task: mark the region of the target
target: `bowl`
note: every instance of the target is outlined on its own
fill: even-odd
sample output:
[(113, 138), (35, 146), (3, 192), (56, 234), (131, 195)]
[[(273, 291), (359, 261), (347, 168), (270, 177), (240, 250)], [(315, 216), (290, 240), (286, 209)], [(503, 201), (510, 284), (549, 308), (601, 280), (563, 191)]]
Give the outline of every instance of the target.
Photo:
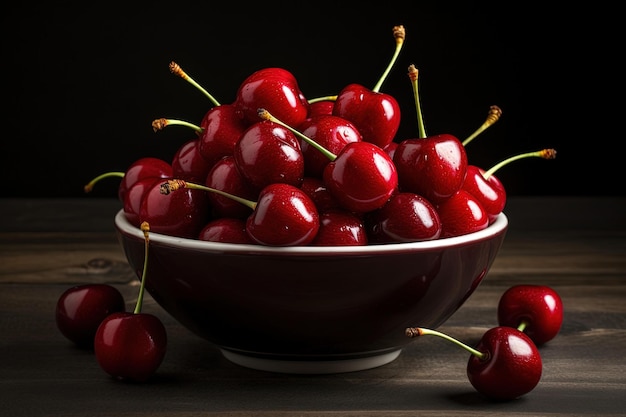
[[(163, 309), (192, 332), (216, 345), (226, 359), (238, 365), (259, 370), (284, 373), (323, 374), (359, 371), (384, 365), (396, 359), (407, 344), (415, 340), (405, 335), (405, 328), (416, 326), (437, 328), (462, 306), (486, 276), (503, 242), (508, 225), (508, 218), (503, 212), (485, 230), (461, 236), (421, 242), (361, 246), (301, 247), (277, 247), (209, 242), (150, 233), (146, 290)], [(128, 222), (121, 209), (114, 218), (117, 235), (129, 264), (140, 278), (144, 263), (145, 242), (142, 231)]]

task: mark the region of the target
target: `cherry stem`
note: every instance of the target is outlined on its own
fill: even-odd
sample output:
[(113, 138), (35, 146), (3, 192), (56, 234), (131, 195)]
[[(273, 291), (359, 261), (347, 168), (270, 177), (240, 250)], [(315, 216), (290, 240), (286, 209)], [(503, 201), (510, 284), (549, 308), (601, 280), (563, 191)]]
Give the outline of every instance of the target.
[(379, 92), (390, 71), (394, 65), (398, 57), (404, 43), (405, 37), (405, 29), (403, 25), (393, 26), (393, 35), (395, 39), (395, 50), (391, 60), (380, 78), (377, 83), (372, 90), (374, 92)]
[(516, 329), (520, 331), (520, 332), (524, 332), (525, 328), (526, 329), (529, 324), (527, 321), (523, 320)]
[(413, 88), (414, 98), (416, 108), (418, 128), (418, 138), (426, 138), (427, 134), (425, 129), (421, 107), (419, 95), (418, 82), (418, 71), (414, 64), (411, 64), (408, 69), (408, 74)]
[(270, 113), (266, 109), (260, 108), (257, 111), (260, 118), (276, 123), (284, 127), (289, 130), (297, 136), (321, 152), (333, 162), (338, 156), (336, 155), (320, 145), (310, 138), (276, 118)]
[(221, 190), (190, 182), (179, 179), (171, 179), (173, 180), (168, 180), (160, 186), (160, 194), (169, 195), (173, 191), (185, 188), (190, 189), (195, 189), (213, 192), (241, 203), (254, 210), (256, 208), (257, 202), (245, 199), (223, 191)]
[(141, 280), (139, 292), (135, 308), (134, 310), (134, 314), (137, 314), (141, 312), (143, 301), (145, 289), (145, 283), (147, 275), (148, 254), (149, 250), (149, 223), (145, 221), (141, 223), (140, 227), (144, 235), (144, 239), (145, 243), (144, 248), (144, 261)]
[(215, 107), (221, 105), (214, 97), (194, 80), (190, 77), (188, 75), (178, 64), (172, 61), (169, 65), (169, 68), (172, 73), (182, 78), (191, 84), (202, 92), (206, 96), (211, 100)]
[(425, 335), (432, 335), (440, 337), (445, 339), (465, 349), (474, 355), (481, 359), (486, 359), (488, 355), (475, 349), (460, 341), (441, 332), (431, 329), (416, 327), (406, 328), (405, 333), (407, 336), (412, 338)]
[(474, 132), (462, 142), (463, 146), (467, 145), (470, 142), (476, 137), (496, 122), (498, 121), (502, 114), (502, 110), (496, 105), (491, 105), (487, 117), (483, 124)]
[(185, 126), (190, 128), (194, 130), (197, 134), (201, 134), (204, 130), (202, 127), (186, 121), (176, 119), (158, 118), (153, 121), (152, 124), (153, 131), (156, 132), (162, 130), (166, 127), (172, 125), (176, 125)]
[(484, 172), (483, 176), (486, 180), (497, 171), (497, 170), (511, 162), (521, 159), (531, 157), (539, 157), (545, 159), (555, 159), (557, 153), (555, 149), (548, 148), (537, 151), (519, 154), (506, 159), (498, 163), (488, 170)]
[(318, 102), (327, 101), (336, 101), (336, 100), (338, 96), (336, 95), (328, 95), (330, 96), (325, 96), (317, 97), (312, 99), (308, 99), (307, 102), (310, 104)]
[(111, 171), (113, 172), (108, 172), (100, 175), (91, 180), (91, 181), (84, 186), (84, 192), (89, 193), (87, 192), (91, 192), (96, 183), (103, 179), (113, 177), (119, 178), (123, 178), (125, 174), (125, 172), (115, 171)]

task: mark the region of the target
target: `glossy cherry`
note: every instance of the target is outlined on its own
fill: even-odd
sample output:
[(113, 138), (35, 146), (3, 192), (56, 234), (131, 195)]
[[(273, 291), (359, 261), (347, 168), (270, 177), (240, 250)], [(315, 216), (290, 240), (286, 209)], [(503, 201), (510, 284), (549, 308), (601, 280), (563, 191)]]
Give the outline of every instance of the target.
[(149, 237), (148, 238), (149, 225), (144, 222), (141, 226), (145, 236), (145, 258), (139, 294), (134, 311), (114, 313), (107, 316), (98, 327), (94, 339), (94, 349), (96, 358), (99, 365), (105, 372), (117, 379), (139, 382), (143, 382), (147, 380), (157, 371), (165, 356), (167, 348), (167, 335), (165, 327), (159, 318), (153, 314), (141, 312), (145, 288), (148, 257)]
[[(209, 172), (204, 183), (207, 187), (216, 189), (250, 200), (255, 200), (258, 196), (258, 189), (254, 187), (242, 176), (233, 156), (226, 156), (217, 161)], [(252, 210), (250, 207), (232, 199), (216, 193), (207, 193), (212, 213), (212, 217), (217, 218), (225, 217), (246, 218), (251, 214)]]
[(504, 326), (499, 326), (487, 330), (479, 341), (475, 349), (439, 331), (417, 327), (406, 329), (406, 336), (415, 337), (425, 335), (434, 335), (444, 338), (469, 351), (471, 355), (467, 364), (467, 376), (473, 387), (481, 394), (493, 400), (503, 401), (516, 399), (532, 391), (540, 381), (543, 370), (543, 363), (539, 352), (533, 341), (523, 332), (515, 328)]
[(254, 244), (254, 243), (246, 231), (246, 219), (238, 218), (220, 217), (210, 221), (206, 224), (200, 232), (198, 238), (199, 240), (224, 243), (250, 244)]
[(305, 176), (301, 185), (300, 188), (312, 199), (320, 213), (336, 209), (341, 209), (341, 208), (337, 201), (330, 193), (321, 178), (315, 177)]
[(391, 196), (388, 202), (381, 208), (366, 214), (366, 227), (370, 243), (396, 243), (420, 241), (438, 239), (442, 232), (442, 227), (438, 212), (434, 205), (423, 197), (413, 193), (405, 192), (398, 192)]
[(436, 206), (442, 226), (441, 238), (464, 235), (485, 229), (489, 224), (489, 217), (479, 201), (473, 195), (462, 189), (461, 189), (445, 200)]
[(243, 118), (245, 123), (252, 124), (258, 122), (257, 109), (265, 108), (281, 120), (291, 126), (297, 126), (308, 117), (309, 105), (300, 88), (296, 79), (292, 73), (282, 68), (271, 67), (261, 69), (248, 76), (239, 86), (234, 104), (237, 112)]
[(301, 189), (292, 185), (284, 183), (274, 183), (263, 188), (259, 194), (258, 201), (252, 201), (201, 185), (180, 180), (169, 180), (161, 185), (161, 193), (165, 196), (189, 189), (200, 190), (217, 193), (235, 200), (250, 207), (253, 211), (246, 220), (246, 231), (254, 242), (262, 245), (275, 246), (306, 246), (315, 238), (320, 225), (319, 214), (314, 203), (308, 195)]
[(319, 213), (320, 219), (320, 227), (315, 238), (311, 243), (311, 246), (362, 246), (368, 244), (368, 239), (363, 220), (358, 216), (353, 213), (342, 210), (331, 210)]
[[(361, 141), (362, 137), (356, 127), (347, 119), (331, 115), (318, 115), (308, 118), (305, 122), (301, 124), (298, 130), (310, 139), (333, 154), (339, 154), (348, 143)], [(318, 148), (311, 146), (309, 141), (300, 139), (300, 146), (304, 157), (305, 167), (305, 175), (315, 177), (321, 178), (325, 167), (330, 161), (328, 157), (319, 151)]]
[(374, 88), (370, 89), (356, 83), (349, 84), (342, 89), (337, 96), (333, 109), (333, 115), (342, 117), (353, 123), (361, 134), (364, 141), (372, 143), (382, 148), (392, 142), (400, 125), (401, 113), (399, 104), (393, 96), (380, 92), (380, 88), (394, 64), (404, 43), (405, 35), (405, 29), (402, 25), (393, 27), (393, 33), (396, 43), (394, 54), (385, 71)]
[(499, 301), (497, 312), (498, 323), (502, 326), (514, 327), (523, 331), (539, 346), (553, 339), (560, 331), (563, 320), (563, 304), (560, 295), (552, 288), (546, 285), (530, 284), (520, 284), (508, 288), (502, 295)]
[(122, 294), (117, 288), (108, 284), (95, 283), (72, 286), (64, 291), (58, 299), (55, 309), (55, 318), (58, 329), (68, 339), (81, 348), (93, 348), (94, 339), (98, 326), (110, 314), (125, 311), (125, 304)]
[(241, 135), (234, 148), (234, 160), (241, 174), (251, 185), (259, 190), (272, 183), (281, 182), (296, 186), (300, 185), (304, 177), (305, 161), (301, 149), (299, 141), (291, 131), (280, 125), (268, 120), (260, 120), (253, 124)]
[(145, 190), (141, 203), (139, 215), (140, 222), (148, 222), (152, 232), (173, 236), (189, 238), (196, 238), (200, 230), (210, 218), (210, 206), (207, 194), (199, 190), (187, 189), (183, 190), (171, 196), (162, 195), (161, 190), (162, 180), (151, 184), (150, 188)]
[(290, 130), (298, 137), (324, 154), (330, 161), (325, 167), (322, 175), (322, 179), (330, 193), (342, 208), (357, 213), (364, 213), (382, 207), (397, 188), (398, 178), (395, 166), (388, 154), (381, 148), (373, 143), (362, 141), (350, 142), (345, 145), (337, 155), (329, 151), (295, 129), (277, 119), (265, 109), (259, 109), (258, 115), (266, 120), (274, 121)]
[(205, 180), (208, 173), (213, 165), (200, 153), (199, 148), (200, 141), (197, 137), (182, 143), (174, 154), (171, 162), (173, 173), (171, 178), (180, 178), (192, 182), (201, 182)]
[(148, 178), (172, 178), (173, 172), (171, 164), (162, 159), (154, 157), (143, 157), (134, 161), (125, 171), (119, 186), (118, 196), (120, 201), (124, 203), (125, 194), (130, 187), (141, 179)]

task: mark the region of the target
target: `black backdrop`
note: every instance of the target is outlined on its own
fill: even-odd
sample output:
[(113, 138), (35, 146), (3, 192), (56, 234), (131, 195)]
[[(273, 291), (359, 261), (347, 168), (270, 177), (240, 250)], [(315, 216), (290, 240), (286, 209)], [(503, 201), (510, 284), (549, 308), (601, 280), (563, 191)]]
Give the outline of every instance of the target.
[[(623, 134), (608, 127), (617, 114), (614, 58), (605, 52), (618, 27), (606, 23), (615, 14), (610, 10), (601, 11), (603, 24), (591, 30), (599, 9), (555, 11), (492, 3), (383, 2), (369, 11), (359, 2), (188, 2), (148, 3), (143, 6), (90, 2), (42, 2), (12, 4), (2, 12), (3, 105), (2, 140), (2, 197), (84, 197), (83, 186), (94, 177), (108, 171), (121, 171), (141, 156), (156, 156), (168, 160), (180, 144), (194, 136), (187, 127), (171, 126), (155, 134), (150, 123), (159, 116), (197, 122), (212, 105), (197, 89), (169, 72), (167, 63), (175, 61), (220, 102), (232, 102), (239, 83), (252, 72), (263, 67), (280, 66), (293, 72), (307, 98), (337, 93), (344, 85), (354, 82), (373, 87), (394, 53), (393, 26), (403, 24), (407, 32), (404, 48), (381, 91), (394, 95), (401, 104), (403, 117), (397, 140), (418, 135), (413, 94), (406, 70), (411, 63), (420, 70), (420, 93), (427, 131), (431, 134), (448, 132), (464, 139), (484, 121), (490, 104), (503, 109), (502, 119), (466, 147), (471, 163), (487, 168), (510, 155), (552, 147), (558, 151), (556, 160), (527, 159), (513, 163), (497, 173), (511, 195), (624, 195), (621, 143)], [(118, 180), (110, 179), (99, 183), (90, 195), (104, 197), (115, 196)]]

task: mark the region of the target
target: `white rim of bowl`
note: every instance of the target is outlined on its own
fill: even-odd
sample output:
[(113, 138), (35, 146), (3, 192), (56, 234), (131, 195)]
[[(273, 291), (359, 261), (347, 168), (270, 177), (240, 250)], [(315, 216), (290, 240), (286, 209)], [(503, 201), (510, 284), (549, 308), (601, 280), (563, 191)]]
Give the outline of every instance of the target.
[[(460, 236), (424, 241), (356, 246), (271, 246), (214, 242), (179, 237), (150, 232), (150, 242), (174, 247), (222, 253), (232, 253), (286, 255), (360, 255), (411, 252), (417, 250), (425, 251), (465, 245), (475, 242), (485, 240), (504, 232), (508, 225), (508, 218), (504, 213), (500, 213), (494, 222), (483, 230)], [(143, 232), (128, 221), (122, 208), (115, 216), (115, 225), (121, 233), (143, 240), (144, 236)]]

